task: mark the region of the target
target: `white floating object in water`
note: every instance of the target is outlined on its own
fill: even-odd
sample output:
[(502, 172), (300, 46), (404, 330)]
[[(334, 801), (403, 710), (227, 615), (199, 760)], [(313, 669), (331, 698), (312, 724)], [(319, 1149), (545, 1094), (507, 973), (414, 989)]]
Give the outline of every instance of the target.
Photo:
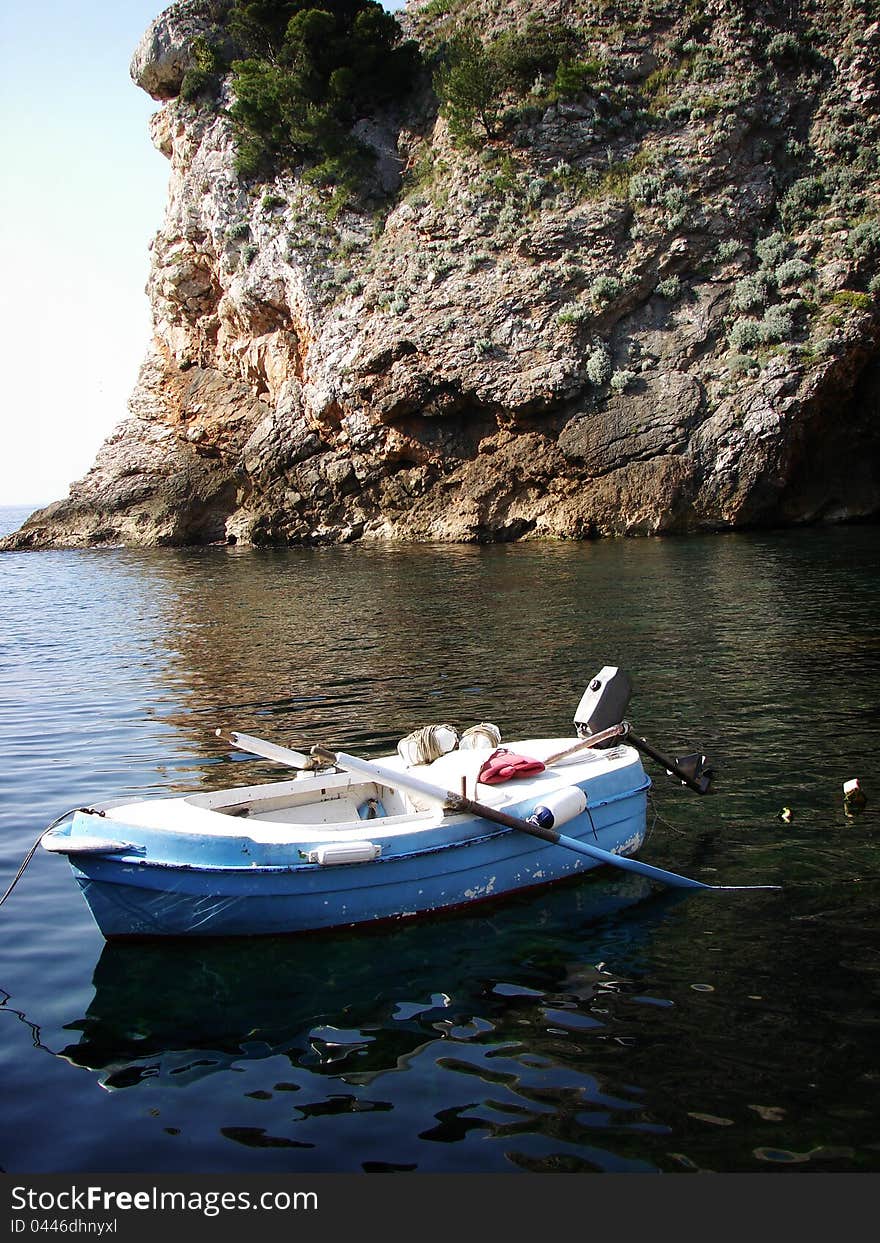
[(866, 798), (859, 784), (859, 780), (856, 778), (848, 781), (843, 784), (844, 799), (844, 807), (846, 812), (850, 814), (856, 811), (861, 811), (866, 805)]

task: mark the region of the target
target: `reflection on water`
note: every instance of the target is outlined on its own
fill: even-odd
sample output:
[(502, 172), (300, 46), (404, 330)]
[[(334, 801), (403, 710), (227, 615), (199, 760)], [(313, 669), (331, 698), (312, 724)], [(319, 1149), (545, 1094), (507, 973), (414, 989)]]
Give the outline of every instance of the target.
[[(491, 914), (446, 916), (404, 928), (243, 942), (104, 946), (93, 976), (94, 995), (83, 1018), (65, 1023), (65, 1031), (81, 1033), (57, 1053), (71, 1063), (94, 1071), (105, 1089), (180, 1092), (209, 1077), (247, 1075), (239, 1089), (248, 1101), (262, 1101), (270, 1126), (222, 1125), (224, 1137), (251, 1148), (336, 1150), (335, 1160), (353, 1170), (382, 1160), (367, 1118), (345, 1146), (332, 1137), (332, 1118), (395, 1111), (413, 1075), (432, 1092), (408, 1141), (413, 1168), (435, 1168), (433, 1145), (461, 1142), (471, 1130), (504, 1149), (497, 1161), (530, 1164), (548, 1144), (559, 1146), (560, 1107), (602, 1129), (664, 1131), (644, 1116), (643, 1092), (621, 1083), (612, 1095), (571, 1053), (617, 1039), (607, 998), (629, 991), (621, 972), (643, 955), (645, 939), (682, 896), (658, 893), (641, 877), (563, 885), (547, 899), (518, 899)], [(467, 1101), (435, 1108), (447, 1076), (462, 1085)], [(601, 959), (610, 942), (617, 946), (615, 972)], [(597, 1164), (609, 1168), (626, 1167), (608, 1151)], [(221, 1090), (236, 1092), (235, 1079)]]
[[(554, 953), (560, 934), (570, 935), (574, 927), (592, 943), (591, 925), (644, 902), (655, 919), (667, 902), (641, 877), (618, 884), (598, 879), (557, 892), (549, 904), (532, 901), (505, 904), (503, 915), (453, 915), (401, 927), (297, 937), (179, 943), (105, 944), (93, 976), (94, 995), (84, 1018), (64, 1025), (83, 1034), (62, 1052), (73, 1061), (95, 1070), (114, 1069), (105, 1081), (110, 1088), (130, 1085), (132, 1066), (157, 1058), (186, 1049), (195, 1059), (209, 1049), (235, 1058), (247, 1047), (249, 1056), (268, 1056), (281, 1050), (318, 1067), (340, 1063), (344, 1042), (330, 1040), (327, 1033), (358, 1029), (360, 1041), (376, 1045), (365, 1065), (358, 1051), (359, 1071), (394, 1067), (397, 1051), (389, 1059), (386, 1037), (425, 1017), (424, 997), (434, 997), (442, 974), (444, 1019), (461, 1018), (480, 1005), (484, 982), (500, 971), (502, 978), (520, 974), (524, 934), (531, 953)], [(392, 997), (404, 980), (411, 995), (408, 1001)], [(455, 969), (437, 967), (441, 959), (450, 959)], [(315, 1056), (319, 1044), (327, 1056)]]
[[(877, 972), (880, 647), (876, 623), (880, 574), (876, 528), (704, 539), (490, 547), (118, 551), (5, 555), (0, 655), (0, 870), (9, 879), (40, 830), (67, 807), (98, 799), (243, 783), (277, 774), (267, 762), (228, 753), (212, 732), (222, 724), (303, 748), (317, 741), (375, 756), (421, 723), (497, 721), (505, 737), (566, 733), (587, 679), (606, 662), (626, 667), (637, 687), (629, 715), (639, 731), (668, 752), (707, 751), (717, 771), (714, 796), (699, 800), (654, 768), (656, 827), (643, 855), (651, 862), (716, 883), (782, 883), (783, 893), (665, 897), (627, 876), (589, 877), (546, 893), (396, 928), (239, 944), (104, 947), (63, 861), (39, 853), (0, 916), (0, 1072), (8, 1089), (0, 1164), (9, 1170), (732, 1170), (878, 1170)], [(858, 775), (869, 799), (862, 817), (844, 816), (841, 783)]]

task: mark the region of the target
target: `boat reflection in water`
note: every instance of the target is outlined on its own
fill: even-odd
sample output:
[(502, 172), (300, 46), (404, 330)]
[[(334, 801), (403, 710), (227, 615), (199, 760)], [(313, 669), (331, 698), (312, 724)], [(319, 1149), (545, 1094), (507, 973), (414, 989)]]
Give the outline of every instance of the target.
[[(72, 1064), (97, 1072), (102, 1086), (115, 1091), (149, 1080), (180, 1088), (208, 1076), (283, 1055), (295, 1070), (335, 1076), (354, 1086), (398, 1067), (428, 1042), (514, 1035), (521, 1055), (540, 1053), (551, 1021), (589, 1027), (592, 999), (613, 973), (625, 973), (682, 892), (658, 889), (643, 877), (597, 876), (564, 883), (536, 897), (509, 898), (480, 912), (439, 915), (422, 922), (296, 937), (106, 943), (93, 974), (94, 996), (84, 1017), (64, 1026), (82, 1034), (59, 1053)], [(511, 1001), (532, 1001), (528, 1023), (511, 1017)], [(276, 1061), (270, 1087), (278, 1089)]]

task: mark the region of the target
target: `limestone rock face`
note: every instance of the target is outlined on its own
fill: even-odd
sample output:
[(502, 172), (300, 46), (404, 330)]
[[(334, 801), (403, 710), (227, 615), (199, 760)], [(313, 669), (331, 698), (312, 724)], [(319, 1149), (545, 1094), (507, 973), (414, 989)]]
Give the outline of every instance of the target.
[[(719, 0), (698, 20), (675, 5), (620, 2), (614, 23), (589, 3), (463, 0), (454, 11), (477, 20), (487, 40), (540, 14), (588, 32), (591, 82), (570, 99), (537, 80), (526, 99), (511, 97), (499, 133), (472, 148), (457, 147), (427, 88), (403, 112), (359, 120), (359, 135), (378, 153), (373, 193), (335, 213), (329, 191), (316, 189), (293, 168), (255, 186), (236, 174), (228, 79), (217, 103), (187, 103), (177, 97), (194, 36), (221, 27), (228, 0), (184, 0), (156, 19), (136, 53), (131, 73), (163, 105), (151, 124), (153, 141), (170, 162), (168, 209), (151, 256), (153, 336), (124, 420), (68, 498), (33, 516), (5, 547), (213, 542), (314, 543), (362, 539), (472, 541), (692, 531), (876, 516), (880, 507), (880, 280), (878, 25), (868, 26), (826, 0), (803, 0), (801, 24), (789, 30), (790, 5), (765, 0), (746, 21), (740, 4)], [(451, 18), (412, 0), (403, 22), (426, 45), (448, 36)]]
[(177, 96), (185, 73), (192, 63), (191, 42), (193, 38), (210, 30), (229, 8), (232, 0), (182, 0), (161, 14), (151, 25), (141, 40), (132, 57), (130, 72), (133, 81), (156, 100), (167, 100)]

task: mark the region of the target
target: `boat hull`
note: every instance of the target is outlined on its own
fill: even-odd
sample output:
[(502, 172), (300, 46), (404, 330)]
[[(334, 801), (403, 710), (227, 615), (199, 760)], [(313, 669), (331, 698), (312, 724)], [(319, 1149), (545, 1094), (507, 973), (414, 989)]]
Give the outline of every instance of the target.
[[(435, 801), (404, 801), (386, 764), (387, 782), (371, 783), (344, 771), (315, 774), (280, 783), (79, 810), (65, 826), (52, 829), (43, 840), (45, 849), (66, 854), (90, 911), (105, 939), (156, 937), (231, 937), (308, 932), (420, 916), (522, 892), (604, 866), (589, 854), (501, 825), (472, 811), (450, 812), (442, 790), (454, 789), (468, 764), (480, 764), (481, 756), (453, 755), (428, 767)], [(520, 820), (552, 805), (563, 821), (566, 836), (620, 855), (635, 855), (645, 839), (647, 794), (651, 784), (634, 749), (624, 747), (573, 757), (532, 777), (485, 788), (495, 807)], [(528, 740), (521, 753), (554, 755), (564, 740)]]
[[(365, 862), (323, 867), (312, 865), (226, 867), (156, 864), (93, 856), (71, 858), (71, 866), (96, 923), (107, 940), (126, 937), (270, 935), (320, 930), (423, 915), (523, 891), (587, 871), (599, 865), (587, 857), (511, 830), (486, 831), (486, 821), (472, 821), (460, 827), (471, 834), (461, 842)], [(646, 790), (642, 788), (566, 825), (566, 833), (620, 854), (636, 854), (645, 837)]]

